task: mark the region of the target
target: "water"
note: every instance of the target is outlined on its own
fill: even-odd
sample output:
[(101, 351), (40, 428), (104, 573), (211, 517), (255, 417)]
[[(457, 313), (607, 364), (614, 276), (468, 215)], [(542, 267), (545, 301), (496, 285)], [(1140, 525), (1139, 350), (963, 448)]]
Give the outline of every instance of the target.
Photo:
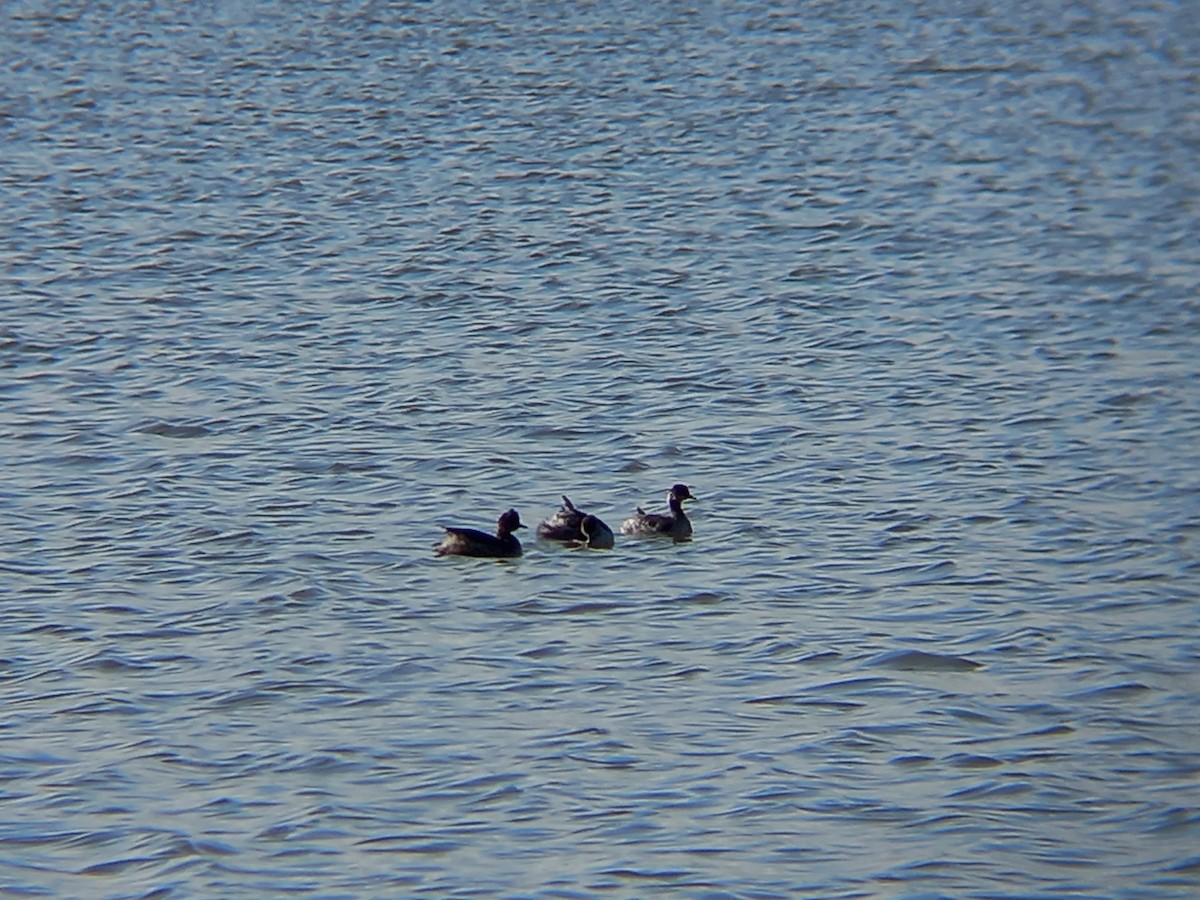
[[(1197, 614), (1200, 404), (1196, 357), (1200, 29), (1189, 3), (1071, 5), (874, 5), (474, 4), (196, 4), (177, 10), (138, 5), (4, 6), (0, 285), (4, 471), (0, 568), (0, 890), (18, 896), (1186, 897), (1200, 891), (1200, 618)], [(487, 527), (510, 504), (532, 525), (566, 494), (614, 525), (637, 504), (657, 507), (675, 480), (698, 494), (692, 544), (621, 541), (612, 553), (571, 552), (531, 538), (519, 562), (434, 559), (440, 523)]]

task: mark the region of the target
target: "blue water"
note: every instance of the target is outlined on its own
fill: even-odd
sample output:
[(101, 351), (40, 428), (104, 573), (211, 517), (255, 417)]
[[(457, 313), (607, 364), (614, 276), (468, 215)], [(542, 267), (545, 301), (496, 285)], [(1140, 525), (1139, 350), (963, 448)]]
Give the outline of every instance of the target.
[[(0, 42), (0, 261), (0, 894), (70, 897), (1191, 897), (1200, 893), (1200, 373), (1195, 348), (1200, 329), (1200, 22), (1189, 3), (1039, 5), (617, 4), (92, 4), (4, 4)], [(638, 505), (658, 509), (677, 480), (697, 493), (690, 544), (621, 539), (611, 552), (570, 551), (523, 532), (525, 557), (513, 562), (434, 558), (442, 524), (487, 528), (511, 505), (533, 526), (564, 494), (615, 526)]]

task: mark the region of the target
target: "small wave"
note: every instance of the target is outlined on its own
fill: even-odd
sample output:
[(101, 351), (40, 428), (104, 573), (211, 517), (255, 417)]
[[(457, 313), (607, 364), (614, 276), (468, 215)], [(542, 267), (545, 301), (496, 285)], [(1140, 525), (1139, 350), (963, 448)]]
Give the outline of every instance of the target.
[(1137, 696), (1151, 690), (1148, 686), (1139, 682), (1131, 681), (1097, 687), (1078, 692), (1072, 695), (1073, 699), (1104, 699), (1108, 698), (1121, 699)]
[(883, 653), (869, 661), (865, 665), (904, 670), (937, 671), (970, 671), (981, 668), (983, 664), (964, 657), (934, 653), (918, 650), (897, 650)]
[(203, 437), (213, 434), (209, 427), (199, 424), (188, 424), (157, 421), (134, 428), (135, 432), (177, 439), (182, 439)]

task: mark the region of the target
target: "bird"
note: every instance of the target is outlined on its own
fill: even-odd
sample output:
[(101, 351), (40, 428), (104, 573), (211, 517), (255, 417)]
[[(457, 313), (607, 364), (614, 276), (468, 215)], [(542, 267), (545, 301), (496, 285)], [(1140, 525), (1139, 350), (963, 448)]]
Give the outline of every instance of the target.
[(562, 495), (563, 506), (552, 516), (540, 523), (537, 528), (538, 538), (576, 543), (594, 549), (612, 549), (614, 545), (613, 531), (599, 518), (576, 508), (566, 495)]
[(636, 536), (667, 536), (676, 541), (685, 541), (690, 539), (693, 533), (692, 525), (685, 513), (682, 505), (684, 500), (697, 500), (686, 485), (678, 483), (671, 487), (667, 497), (670, 514), (646, 513), (641, 507), (637, 507), (636, 514), (623, 522), (620, 527), (621, 534)]
[(495, 536), (476, 529), (443, 526), (447, 534), (435, 548), (436, 556), (456, 555), (461, 556), (495, 558), (514, 558), (522, 556), (521, 544), (513, 532), (520, 528), (524, 528), (515, 509), (509, 509), (499, 517)]

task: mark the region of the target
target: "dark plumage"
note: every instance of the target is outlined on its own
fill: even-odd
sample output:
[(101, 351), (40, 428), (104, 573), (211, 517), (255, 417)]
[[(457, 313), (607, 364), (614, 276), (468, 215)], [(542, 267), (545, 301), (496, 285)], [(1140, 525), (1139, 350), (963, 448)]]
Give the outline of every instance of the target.
[(670, 490), (667, 497), (670, 514), (645, 513), (641, 507), (637, 508), (636, 514), (623, 522), (620, 529), (623, 534), (637, 536), (666, 536), (678, 541), (684, 541), (690, 539), (693, 533), (693, 528), (683, 509), (683, 500), (696, 500), (685, 484), (677, 483)]
[(580, 523), (580, 530), (583, 536), (580, 545), (591, 549), (613, 549), (615, 540), (613, 533), (607, 525), (597, 517), (589, 514), (584, 516)]
[(614, 545), (614, 536), (612, 531), (602, 520), (575, 507), (567, 496), (562, 495), (563, 505), (554, 515), (538, 525), (537, 534), (539, 538), (577, 543), (593, 549), (611, 549)]
[(522, 546), (513, 533), (517, 529), (526, 527), (520, 521), (518, 513), (513, 509), (509, 509), (499, 517), (496, 534), (492, 535), (479, 530), (469, 528), (445, 527), (446, 535), (435, 549), (437, 556), (452, 555), (495, 558), (513, 558), (522, 556)]

